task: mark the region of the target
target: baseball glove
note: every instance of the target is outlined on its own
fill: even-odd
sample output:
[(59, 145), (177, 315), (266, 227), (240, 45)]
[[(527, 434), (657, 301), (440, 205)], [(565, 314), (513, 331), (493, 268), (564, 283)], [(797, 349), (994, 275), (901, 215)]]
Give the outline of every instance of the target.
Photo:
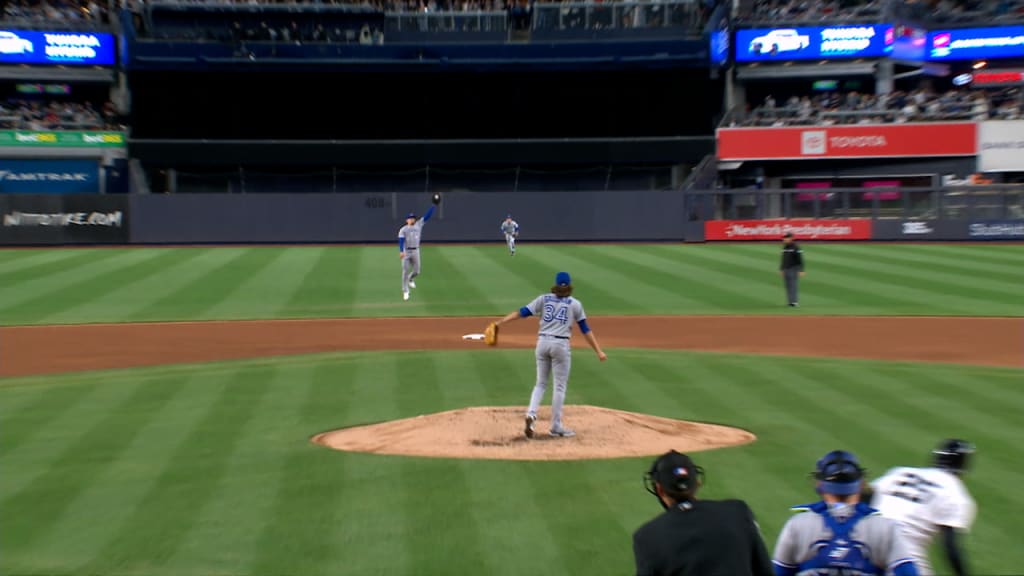
[(439, 205), (441, 201), (441, 196), (439, 193), (435, 193), (432, 197), (432, 203), (435, 205)]
[(485, 338), (484, 339), (486, 344), (490, 346), (496, 346), (498, 342), (499, 325), (495, 322), (491, 322), (486, 328), (484, 334)]

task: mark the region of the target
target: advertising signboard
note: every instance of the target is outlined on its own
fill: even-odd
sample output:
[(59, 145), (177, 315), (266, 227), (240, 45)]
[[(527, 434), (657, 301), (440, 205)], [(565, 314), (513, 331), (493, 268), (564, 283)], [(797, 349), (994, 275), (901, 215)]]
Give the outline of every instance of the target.
[(62, 65), (107, 66), (115, 65), (115, 37), (110, 33), (51, 31), (0, 30), (0, 63), (9, 64)]
[(1015, 58), (1024, 57), (1024, 26), (1006, 26), (1005, 27), (971, 28), (930, 31), (928, 38), (928, 59), (933, 60), (953, 60)]
[(893, 42), (893, 26), (877, 24), (873, 25), (859, 25), (765, 29), (745, 29), (736, 31), (736, 61), (743, 62), (837, 59), (883, 57), (891, 53)]
[(983, 172), (1009, 172), (1024, 171), (1024, 121), (989, 121), (980, 123), (979, 132), (978, 157), (978, 168)]
[(50, 194), (99, 193), (99, 169), (97, 160), (37, 160), (33, 159), (19, 160), (0, 159), (0, 194)]
[(28, 131), (0, 130), (0, 147), (49, 147), (58, 148), (62, 147), (115, 148), (125, 147), (125, 135), (120, 132), (98, 131)]
[(795, 219), (791, 220), (718, 220), (705, 222), (705, 241), (753, 241), (780, 240), (785, 233), (792, 233), (797, 240), (870, 240), (872, 232), (872, 221), (867, 219), (853, 220), (834, 220)]
[(49, 245), (64, 244), (127, 243), (129, 239), (129, 195), (72, 194), (68, 195), (28, 195), (0, 194), (0, 245)]
[(975, 156), (977, 151), (977, 124), (970, 122), (955, 123), (937, 123), (803, 127), (741, 128), (722, 128), (717, 131), (718, 160), (753, 160), (931, 157)]

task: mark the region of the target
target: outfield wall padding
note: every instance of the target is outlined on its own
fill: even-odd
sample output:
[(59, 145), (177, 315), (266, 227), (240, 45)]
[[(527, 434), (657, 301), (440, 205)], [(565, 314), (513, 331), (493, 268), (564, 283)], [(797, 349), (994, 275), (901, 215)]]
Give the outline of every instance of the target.
[[(151, 244), (194, 243), (270, 243), (393, 242), (409, 210), (422, 215), (430, 205), (430, 194), (394, 193), (390, 194), (233, 194), (133, 195), (131, 242)], [(599, 191), (551, 193), (448, 193), (424, 231), (424, 242), (482, 242), (503, 240), (498, 226), (508, 212), (521, 224), (521, 241), (645, 241), (684, 240), (683, 195), (678, 191), (643, 191), (627, 192)]]

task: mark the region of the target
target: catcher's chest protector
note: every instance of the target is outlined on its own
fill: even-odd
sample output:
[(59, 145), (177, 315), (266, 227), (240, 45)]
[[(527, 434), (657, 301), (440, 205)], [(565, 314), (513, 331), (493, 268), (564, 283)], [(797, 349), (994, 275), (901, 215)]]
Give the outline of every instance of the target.
[(862, 519), (870, 513), (870, 509), (858, 504), (853, 515), (842, 522), (830, 514), (825, 506), (815, 506), (812, 511), (822, 516), (824, 523), (832, 533), (831, 539), (818, 541), (813, 544), (816, 553), (812, 558), (800, 564), (798, 573), (819, 576), (872, 576), (884, 574), (884, 569), (873, 564), (869, 558), (870, 549), (864, 543), (851, 538), (852, 529)]

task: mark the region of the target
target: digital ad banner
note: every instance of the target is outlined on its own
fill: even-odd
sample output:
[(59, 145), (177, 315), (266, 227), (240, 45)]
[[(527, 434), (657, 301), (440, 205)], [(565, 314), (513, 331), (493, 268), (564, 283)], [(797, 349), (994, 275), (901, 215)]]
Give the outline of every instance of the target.
[(764, 29), (744, 29), (736, 31), (736, 62), (837, 59), (883, 57), (891, 52), (893, 45), (893, 29), (891, 25), (869, 25)]
[(6, 30), (0, 30), (0, 63), (9, 64), (62, 65), (107, 66), (115, 65), (115, 37), (108, 33)]
[(946, 157), (975, 156), (977, 151), (977, 124), (970, 122), (956, 123), (939, 123), (762, 128), (722, 128), (717, 131), (718, 160), (838, 159), (851, 158)]
[(989, 121), (980, 123), (978, 153), (979, 170), (983, 172), (1011, 172), (1024, 171), (1024, 121)]
[(1007, 58), (1024, 58), (1024, 26), (1006, 26), (1002, 27), (951, 29), (947, 30), (932, 30), (928, 36), (928, 59), (935, 61)]
[(0, 194), (96, 194), (100, 192), (99, 173), (98, 161), (92, 159), (74, 160), (36, 160), (32, 159), (18, 160), (0, 159)]
[(72, 194), (68, 195), (28, 195), (0, 194), (0, 245), (53, 245), (76, 244), (126, 244), (129, 240), (129, 195)]
[(830, 240), (868, 240), (872, 238), (872, 221), (868, 219), (834, 220), (793, 219), (791, 220), (719, 220), (705, 222), (705, 241), (780, 241), (785, 233), (792, 233), (797, 240), (825, 241)]
[(1024, 241), (1024, 220), (973, 221), (959, 220), (878, 220), (873, 224), (873, 239), (884, 241), (1008, 241), (1017, 240)]

